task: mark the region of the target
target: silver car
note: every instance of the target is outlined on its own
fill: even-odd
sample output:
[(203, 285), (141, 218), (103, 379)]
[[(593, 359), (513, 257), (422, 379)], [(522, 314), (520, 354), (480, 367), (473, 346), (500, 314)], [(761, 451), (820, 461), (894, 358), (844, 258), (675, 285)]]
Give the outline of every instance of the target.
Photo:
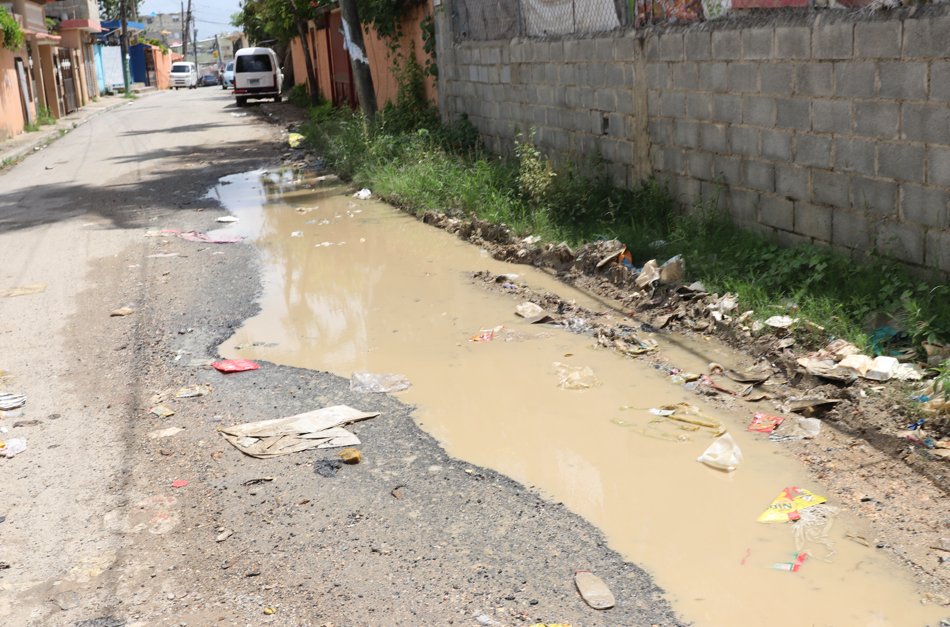
[(234, 75), (234, 62), (232, 61), (227, 64), (222, 76), (222, 89), (226, 89), (229, 87), (233, 87)]

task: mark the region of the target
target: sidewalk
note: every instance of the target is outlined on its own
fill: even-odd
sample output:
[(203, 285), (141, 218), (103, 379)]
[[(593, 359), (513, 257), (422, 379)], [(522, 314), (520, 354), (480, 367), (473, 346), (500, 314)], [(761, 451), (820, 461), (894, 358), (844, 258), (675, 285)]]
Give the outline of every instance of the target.
[[(42, 126), (38, 132), (25, 132), (0, 142), (0, 171), (5, 168), (5, 164), (9, 159), (17, 163), (33, 152), (40, 150), (51, 142), (63, 135), (62, 131), (69, 131), (93, 117), (132, 101), (125, 99), (120, 95), (101, 96), (95, 101), (59, 119), (56, 124)], [(142, 94), (138, 97), (143, 97), (148, 94)]]

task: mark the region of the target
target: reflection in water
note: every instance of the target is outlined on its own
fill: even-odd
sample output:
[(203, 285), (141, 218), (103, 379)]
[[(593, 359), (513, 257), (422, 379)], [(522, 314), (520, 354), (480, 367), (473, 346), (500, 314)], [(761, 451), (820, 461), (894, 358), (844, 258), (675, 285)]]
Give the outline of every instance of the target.
[[(353, 370), (407, 374), (414, 387), (398, 396), (418, 406), (417, 419), (455, 457), (498, 470), (564, 504), (605, 532), (611, 547), (651, 572), (684, 618), (701, 626), (840, 627), (921, 626), (936, 623), (945, 613), (940, 607), (922, 606), (913, 585), (888, 557), (845, 539), (845, 532), (866, 533), (858, 519), (842, 515), (832, 534), (837, 552), (828, 563), (811, 557), (797, 574), (769, 569), (795, 551), (791, 525), (763, 525), (754, 521), (784, 487), (797, 485), (822, 492), (797, 463), (763, 435), (744, 432), (752, 412), (726, 413), (704, 405), (703, 410), (722, 421), (743, 451), (745, 461), (737, 472), (725, 475), (695, 462), (711, 440), (704, 432), (691, 433), (692, 442), (678, 443), (645, 438), (610, 421), (618, 417), (641, 426), (653, 417), (648, 412), (620, 411), (621, 406), (653, 407), (683, 401), (702, 402), (643, 363), (591, 348), (591, 339), (554, 329), (554, 338), (514, 342), (467, 342), (479, 329), (500, 325), (530, 334), (539, 332), (513, 315), (517, 299), (472, 287), (466, 273), (480, 269), (517, 274), (534, 289), (560, 292), (595, 310), (596, 304), (530, 267), (506, 265), (480, 256), (478, 249), (377, 202), (357, 201), (313, 180), (314, 189), (303, 188), (288, 174), (255, 173), (232, 177), (214, 193), (242, 220), (220, 232), (250, 236), (262, 252), (266, 282), (261, 311), (220, 348), (223, 356), (252, 358), (328, 371), (348, 377)], [(664, 340), (664, 349), (676, 365), (700, 372), (709, 360), (734, 365), (737, 356), (715, 344)], [(556, 389), (555, 361), (591, 367), (604, 385), (584, 392)], [(242, 350), (235, 347), (250, 342), (270, 343)]]

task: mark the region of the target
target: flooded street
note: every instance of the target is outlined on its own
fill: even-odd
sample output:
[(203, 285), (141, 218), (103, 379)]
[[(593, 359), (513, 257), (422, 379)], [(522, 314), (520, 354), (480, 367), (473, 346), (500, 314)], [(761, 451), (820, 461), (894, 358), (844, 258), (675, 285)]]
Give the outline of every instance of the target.
[[(486, 257), (475, 247), (378, 202), (357, 200), (315, 180), (294, 182), (292, 173), (255, 172), (228, 177), (212, 192), (240, 221), (214, 233), (248, 236), (261, 250), (265, 287), (260, 312), (219, 349), (224, 357), (255, 359), (325, 371), (348, 377), (355, 371), (405, 374), (414, 385), (397, 397), (418, 407), (416, 421), (456, 458), (499, 471), (578, 513), (604, 532), (611, 547), (652, 574), (684, 621), (703, 626), (920, 626), (936, 624), (947, 612), (938, 606), (922, 606), (910, 578), (884, 554), (846, 539), (846, 533), (866, 535), (860, 519), (841, 513), (831, 534), (836, 553), (824, 562), (825, 548), (817, 544), (798, 573), (770, 568), (796, 559), (792, 524), (762, 524), (755, 521), (786, 486), (798, 486), (823, 495), (799, 463), (763, 434), (745, 432), (753, 412), (720, 412), (643, 362), (620, 358), (608, 350), (594, 350), (591, 337), (518, 321), (516, 296), (488, 292), (471, 283), (471, 270), (512, 273), (536, 291), (551, 291), (594, 310), (604, 306), (531, 267), (505, 264)], [(626, 406), (646, 408), (683, 402), (694, 403), (724, 424), (745, 455), (740, 469), (727, 475), (695, 461), (714, 439), (705, 429), (690, 433), (691, 442), (665, 441), (637, 434), (654, 416), (643, 410), (620, 410)], [(705, 372), (709, 360), (731, 365), (743, 358), (719, 345), (661, 340), (661, 349), (674, 365), (689, 371)], [(559, 390), (553, 362), (590, 367), (603, 385), (586, 391)], [(493, 342), (468, 342), (479, 330), (505, 326)]]

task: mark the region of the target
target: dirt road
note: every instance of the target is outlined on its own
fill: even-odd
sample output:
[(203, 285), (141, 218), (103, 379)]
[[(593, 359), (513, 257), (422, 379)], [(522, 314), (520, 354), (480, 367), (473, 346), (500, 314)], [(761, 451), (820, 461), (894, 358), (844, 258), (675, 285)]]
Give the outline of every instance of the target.
[[(281, 163), (279, 128), (230, 114), (239, 113), (227, 91), (160, 92), (98, 117), (0, 176), (1, 289), (42, 284), (42, 291), (0, 299), (0, 391), (27, 394), (26, 407), (2, 414), (3, 439), (26, 438), (27, 451), (1, 463), (0, 563), (0, 625), (71, 625), (83, 620), (110, 617), (130, 625), (515, 624), (570, 622), (577, 624), (677, 625), (675, 616), (645, 573), (607, 548), (600, 532), (559, 504), (547, 502), (504, 477), (451, 459), (409, 417), (410, 408), (389, 397), (355, 397), (344, 379), (325, 373), (264, 364), (259, 371), (227, 376), (202, 367), (243, 320), (254, 314), (261, 287), (256, 250), (251, 246), (186, 242), (173, 236), (142, 237), (149, 230), (209, 231), (222, 213), (205, 193), (221, 176)], [(327, 478), (314, 473), (312, 463), (333, 453), (250, 460), (222, 441), (216, 429), (222, 424), (272, 418), (335, 404), (347, 404), (383, 414), (356, 427), (367, 462)], [(608, 614), (595, 614), (577, 595), (570, 578), (576, 568), (592, 569), (610, 582), (619, 606)], [(210, 395), (194, 399), (154, 398), (156, 393), (198, 383), (210, 384)], [(159, 401), (176, 412), (165, 420), (147, 412)], [(130, 316), (109, 316), (121, 306), (136, 310)], [(182, 429), (169, 437), (155, 433), (168, 428)], [(216, 543), (223, 528), (235, 533)], [(265, 475), (275, 480), (244, 485)]]

